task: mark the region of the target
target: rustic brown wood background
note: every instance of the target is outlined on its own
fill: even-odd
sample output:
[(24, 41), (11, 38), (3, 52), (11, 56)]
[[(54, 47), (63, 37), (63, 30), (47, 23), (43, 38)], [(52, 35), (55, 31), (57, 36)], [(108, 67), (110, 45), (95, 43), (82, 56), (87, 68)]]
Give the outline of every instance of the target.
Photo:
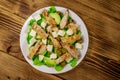
[[(120, 80), (120, 0), (0, 0), (0, 80), (63, 80), (61, 79), (70, 80)], [(54, 75), (48, 74), (38, 71), (30, 66), (25, 60), (21, 53), (19, 40), (19, 36), (22, 26), (27, 18), (35, 11), (39, 9), (51, 5), (53, 5), (66, 7), (72, 10), (78, 14), (84, 21), (87, 26), (87, 30), (88, 28), (90, 42), (89, 43), (89, 48), (86, 56), (82, 62), (74, 69), (68, 72), (62, 74)]]

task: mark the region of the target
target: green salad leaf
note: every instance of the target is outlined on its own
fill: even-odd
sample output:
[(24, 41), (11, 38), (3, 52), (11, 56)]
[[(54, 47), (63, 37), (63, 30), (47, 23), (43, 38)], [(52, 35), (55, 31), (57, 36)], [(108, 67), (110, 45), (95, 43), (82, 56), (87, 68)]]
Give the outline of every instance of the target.
[(57, 53), (57, 48), (55, 47), (53, 47), (53, 52), (56, 53)]
[(38, 25), (41, 25), (42, 21), (42, 19), (39, 19), (37, 22)]
[(68, 16), (68, 21), (70, 21), (72, 19), (71, 16)]
[(51, 44), (51, 40), (48, 38), (47, 40), (47, 44)]
[(75, 45), (77, 42), (78, 41), (72, 41), (71, 43), (74, 47)]
[(41, 25), (42, 22), (46, 20), (45, 19), (43, 15), (41, 14), (40, 13), (41, 19), (40, 18), (37, 22), (38, 25)]
[(82, 33), (81, 30), (77, 30), (76, 34), (81, 34)]
[(75, 67), (77, 63), (77, 59), (75, 58), (73, 58), (70, 62), (71, 67)]
[(50, 54), (47, 50), (46, 54), (43, 55), (46, 57), (50, 57)]
[(27, 43), (30, 44), (30, 40), (32, 39), (32, 35), (31, 37), (30, 32), (28, 32), (27, 39)]
[(33, 60), (33, 64), (35, 65), (39, 65), (38, 66), (45, 64), (44, 63), (43, 61), (39, 61), (39, 59), (38, 55), (34, 55), (32, 59)]
[(37, 20), (33, 19), (31, 19), (29, 23), (29, 27), (30, 25), (32, 28), (33, 23)]
[(56, 71), (60, 71), (64, 69), (64, 67), (59, 64), (58, 63), (55, 67)]
[(56, 8), (53, 6), (50, 7), (48, 12), (51, 13), (55, 13), (56, 12)]

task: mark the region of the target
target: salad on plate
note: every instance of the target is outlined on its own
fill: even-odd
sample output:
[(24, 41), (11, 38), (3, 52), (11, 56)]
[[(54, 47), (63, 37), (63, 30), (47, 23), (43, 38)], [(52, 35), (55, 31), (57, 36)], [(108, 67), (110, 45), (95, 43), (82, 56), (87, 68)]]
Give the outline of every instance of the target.
[(27, 55), (28, 59), (30, 59), (32, 60), (34, 65), (39, 66), (45, 65), (45, 66), (49, 67), (53, 67), (56, 71), (60, 71), (63, 70), (66, 65), (70, 65), (71, 67), (75, 67), (77, 63), (77, 62), (80, 58), (80, 51), (77, 51), (83, 48), (83, 44), (82, 46), (83, 40), (81, 36), (82, 33), (80, 29), (79, 28), (80, 25), (76, 24), (76, 23), (69, 14), (69, 10), (66, 10), (65, 13), (63, 13), (59, 11), (58, 12), (54, 6), (51, 6), (49, 9), (49, 10), (44, 9), (41, 13), (34, 16), (33, 17), (29, 22), (29, 29), (26, 40), (28, 44), (29, 48), (29, 54)]

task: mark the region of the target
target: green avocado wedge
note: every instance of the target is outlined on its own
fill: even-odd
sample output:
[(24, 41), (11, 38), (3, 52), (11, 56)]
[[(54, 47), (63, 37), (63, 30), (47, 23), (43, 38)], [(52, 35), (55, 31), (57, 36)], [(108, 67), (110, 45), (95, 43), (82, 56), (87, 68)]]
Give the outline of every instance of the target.
[(44, 57), (44, 59), (43, 59), (45, 64), (50, 67), (52, 67), (56, 65), (56, 61), (49, 58), (48, 57)]
[(54, 18), (56, 23), (59, 24), (60, 24), (61, 19), (59, 14), (57, 13), (50, 13), (49, 15), (53, 18)]

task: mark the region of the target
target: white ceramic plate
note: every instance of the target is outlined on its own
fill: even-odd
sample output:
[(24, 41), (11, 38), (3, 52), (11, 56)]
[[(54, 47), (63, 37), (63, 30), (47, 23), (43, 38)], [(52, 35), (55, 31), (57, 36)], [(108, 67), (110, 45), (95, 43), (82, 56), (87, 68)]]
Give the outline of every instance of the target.
[[(28, 46), (26, 38), (29, 28), (28, 23), (29, 25), (29, 22), (33, 17), (34, 16), (37, 14), (40, 14), (44, 9), (48, 9), (47, 10), (51, 7), (47, 7), (40, 9), (35, 12), (27, 19), (22, 28), (20, 36), (20, 45), (22, 52), (23, 55), (26, 60), (31, 66), (40, 71), (47, 73), (54, 74), (63, 73), (68, 71), (72, 69), (73, 69), (70, 65), (66, 65), (63, 70), (58, 72), (59, 71), (57, 71), (53, 68), (48, 67), (44, 65), (40, 66), (37, 66), (33, 64), (33, 61), (27, 58), (28, 52), (29, 54)], [(84, 42), (82, 43), (83, 45), (83, 49), (81, 50), (80, 51), (81, 56), (79, 60), (78, 61), (76, 66), (82, 61), (86, 53), (87, 52), (89, 39), (88, 38), (88, 33), (85, 25), (81, 18), (76, 14), (72, 11), (70, 10), (69, 9), (69, 14), (73, 19), (73, 20), (77, 21), (75, 22), (81, 26), (78, 27), (80, 27), (82, 34), (82, 35)], [(66, 8), (55, 6), (57, 11), (61, 11), (61, 12), (65, 13), (66, 9)]]

